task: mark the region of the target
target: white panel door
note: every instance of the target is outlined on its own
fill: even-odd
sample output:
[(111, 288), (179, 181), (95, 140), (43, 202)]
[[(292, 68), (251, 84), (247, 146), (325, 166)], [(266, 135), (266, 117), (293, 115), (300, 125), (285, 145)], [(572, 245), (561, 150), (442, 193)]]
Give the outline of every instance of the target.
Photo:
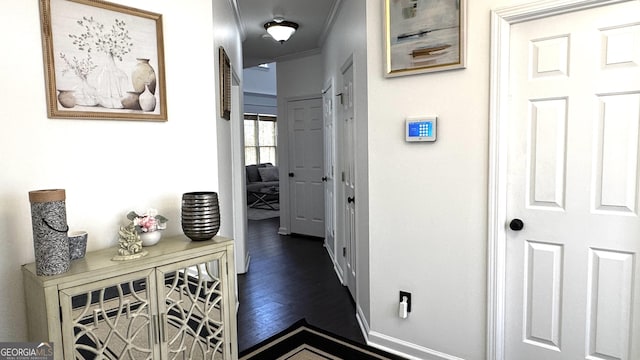
[(325, 173), (322, 179), (325, 183), (325, 244), (335, 260), (336, 255), (335, 236), (335, 223), (334, 219), (335, 215), (335, 199), (334, 195), (335, 177), (334, 168), (335, 160), (334, 149), (335, 145), (334, 136), (334, 120), (333, 101), (334, 95), (333, 86), (329, 85), (323, 92), (323, 108), (324, 130), (324, 167)]
[(290, 141), (290, 165), (289, 169), (290, 189), (291, 233), (320, 237), (324, 237), (324, 184), (322, 180), (324, 174), (323, 157), (323, 113), (322, 98), (317, 98), (289, 101), (287, 104)]
[(343, 129), (342, 133), (344, 137), (343, 140), (344, 157), (342, 173), (344, 201), (343, 205), (344, 209), (343, 213), (344, 217), (344, 245), (343, 256), (345, 257), (346, 277), (345, 281), (353, 299), (356, 299), (356, 204), (355, 194), (356, 192), (355, 159), (355, 126), (354, 107), (353, 64), (349, 63), (342, 71), (343, 85), (341, 100), (342, 102)]
[(640, 268), (638, 262), (640, 247), (640, 221), (638, 217), (640, 92), (640, 1), (631, 1), (516, 24), (511, 27), (508, 179), (507, 232), (505, 359), (532, 360), (577, 359), (640, 360)]

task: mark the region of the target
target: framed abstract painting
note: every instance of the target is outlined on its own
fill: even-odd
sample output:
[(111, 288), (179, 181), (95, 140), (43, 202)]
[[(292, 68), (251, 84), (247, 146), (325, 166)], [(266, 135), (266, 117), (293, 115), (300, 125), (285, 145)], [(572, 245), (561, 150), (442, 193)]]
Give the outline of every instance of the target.
[(466, 0), (384, 0), (384, 39), (385, 61), (385, 76), (390, 77), (440, 71), (464, 68), (466, 64)]

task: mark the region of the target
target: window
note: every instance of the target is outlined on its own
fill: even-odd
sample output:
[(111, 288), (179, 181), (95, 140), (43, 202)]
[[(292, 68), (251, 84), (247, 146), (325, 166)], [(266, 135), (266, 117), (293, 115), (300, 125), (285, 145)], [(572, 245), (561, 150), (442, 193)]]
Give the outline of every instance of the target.
[(276, 122), (277, 117), (273, 115), (251, 114), (246, 113), (244, 116), (245, 155), (245, 165), (249, 165), (269, 162), (276, 166), (277, 129)]

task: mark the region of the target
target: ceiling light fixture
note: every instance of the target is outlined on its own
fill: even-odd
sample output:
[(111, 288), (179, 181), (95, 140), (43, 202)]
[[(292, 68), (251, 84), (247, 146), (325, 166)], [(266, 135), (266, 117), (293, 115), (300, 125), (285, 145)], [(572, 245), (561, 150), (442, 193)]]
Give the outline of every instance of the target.
[(292, 34), (296, 31), (299, 25), (296, 23), (279, 18), (277, 18), (272, 21), (270, 21), (264, 24), (264, 27), (271, 37), (282, 44), (289, 39)]

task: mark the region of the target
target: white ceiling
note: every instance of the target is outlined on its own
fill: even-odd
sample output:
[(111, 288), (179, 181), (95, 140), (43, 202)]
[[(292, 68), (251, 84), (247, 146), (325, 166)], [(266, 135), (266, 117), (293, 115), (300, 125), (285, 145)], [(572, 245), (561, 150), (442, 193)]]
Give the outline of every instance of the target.
[[(319, 52), (329, 27), (341, 0), (236, 0), (239, 17), (243, 33), (243, 62), (245, 68), (271, 62)], [(277, 16), (281, 16), (286, 20), (298, 23), (299, 27), (289, 40), (282, 44), (275, 41), (271, 38), (264, 38), (265, 31), (264, 24)]]

